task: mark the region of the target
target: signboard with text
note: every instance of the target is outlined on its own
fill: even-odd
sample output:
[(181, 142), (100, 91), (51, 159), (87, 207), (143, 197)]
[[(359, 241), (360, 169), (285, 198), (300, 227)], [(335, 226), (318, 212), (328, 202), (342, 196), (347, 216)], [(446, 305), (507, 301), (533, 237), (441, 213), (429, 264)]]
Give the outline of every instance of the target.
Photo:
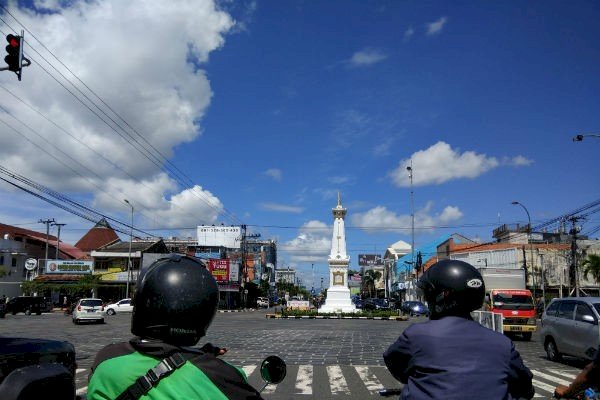
[(229, 271), (230, 261), (227, 259), (210, 259), (209, 262), (209, 269), (212, 275), (217, 282), (224, 282), (229, 281)]
[(46, 260), (45, 274), (91, 274), (93, 271), (94, 261), (66, 260)]
[(383, 265), (383, 261), (381, 256), (377, 254), (360, 254), (358, 255), (359, 263), (358, 261), (359, 266), (363, 267), (368, 266), (376, 266)]
[(237, 226), (212, 226), (202, 225), (197, 227), (197, 231), (198, 245), (208, 247), (217, 247), (234, 248), (239, 249), (241, 244), (241, 227)]

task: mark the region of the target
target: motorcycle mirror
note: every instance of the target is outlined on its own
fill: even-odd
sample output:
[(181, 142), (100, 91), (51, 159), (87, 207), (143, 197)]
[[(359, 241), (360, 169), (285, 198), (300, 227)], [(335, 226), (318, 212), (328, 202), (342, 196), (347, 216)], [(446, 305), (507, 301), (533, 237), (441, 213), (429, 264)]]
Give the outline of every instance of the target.
[(263, 379), (267, 384), (277, 384), (281, 382), (285, 377), (287, 372), (286, 369), (286, 364), (284, 360), (277, 356), (268, 356), (261, 364), (260, 372)]

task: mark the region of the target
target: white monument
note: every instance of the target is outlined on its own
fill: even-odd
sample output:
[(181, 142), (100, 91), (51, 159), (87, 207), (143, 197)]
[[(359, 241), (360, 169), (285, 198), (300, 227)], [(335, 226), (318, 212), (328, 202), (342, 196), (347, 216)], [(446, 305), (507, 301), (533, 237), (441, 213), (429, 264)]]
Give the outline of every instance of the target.
[(340, 195), (338, 191), (338, 203), (336, 207), (332, 209), (334, 218), (332, 244), (331, 252), (328, 259), (330, 274), (330, 285), (327, 291), (326, 300), (322, 307), (319, 309), (319, 313), (336, 313), (338, 312), (351, 313), (358, 311), (351, 300), (347, 281), (350, 258), (346, 252), (346, 244), (344, 218), (348, 209), (342, 208)]

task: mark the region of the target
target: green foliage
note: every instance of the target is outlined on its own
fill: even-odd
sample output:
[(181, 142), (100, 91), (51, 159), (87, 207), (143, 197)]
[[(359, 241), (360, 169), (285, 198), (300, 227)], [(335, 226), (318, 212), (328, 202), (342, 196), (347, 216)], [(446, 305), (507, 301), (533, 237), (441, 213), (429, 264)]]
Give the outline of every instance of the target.
[(363, 279), (363, 283), (366, 287), (369, 293), (369, 296), (372, 297), (372, 293), (375, 289), (375, 285), (376, 281), (380, 279), (382, 276), (381, 272), (370, 269), (372, 270), (367, 270), (364, 274)]
[(594, 281), (600, 284), (600, 255), (594, 254), (589, 254), (587, 258), (583, 261), (582, 265), (583, 269), (583, 273), (586, 280), (588, 279), (588, 275), (591, 275)]
[(0, 266), (0, 277), (3, 277), (7, 275), (8, 273), (8, 271), (6, 267), (2, 266)]
[(89, 296), (92, 290), (96, 291), (96, 290), (99, 285), (101, 276), (97, 275), (85, 275), (75, 282), (71, 283), (57, 283), (37, 281), (26, 281), (22, 283), (22, 289), (25, 294), (38, 293), (43, 293), (53, 291), (60, 292), (64, 292), (73, 297), (78, 297)]

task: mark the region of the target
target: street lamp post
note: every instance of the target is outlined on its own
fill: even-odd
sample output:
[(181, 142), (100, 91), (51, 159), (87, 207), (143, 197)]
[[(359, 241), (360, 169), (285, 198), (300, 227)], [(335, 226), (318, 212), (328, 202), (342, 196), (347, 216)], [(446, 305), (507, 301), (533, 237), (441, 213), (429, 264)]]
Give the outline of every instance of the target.
[(410, 160), (411, 165), (406, 167), (409, 174), (410, 186), (410, 191), (411, 213), (411, 263), (414, 268), (415, 263), (414, 254), (414, 234), (415, 236), (414, 229), (414, 199), (413, 182), (413, 178), (412, 159)]
[[(526, 207), (521, 203), (517, 201), (513, 201), (512, 204), (521, 206), (525, 211), (527, 215), (528, 219), (527, 240), (530, 245), (530, 260), (532, 275), (533, 293), (533, 297), (536, 298), (536, 280), (533, 259), (533, 247), (531, 241), (531, 221), (530, 214)], [(526, 256), (525, 258), (525, 265), (526, 263)]]
[(600, 138), (600, 134), (578, 134), (571, 139), (575, 142), (583, 141), (582, 140), (586, 137), (591, 137)]
[(131, 251), (132, 247), (133, 229), (133, 224), (134, 208), (132, 204), (126, 199), (123, 200), (131, 207), (131, 215), (130, 236), (128, 256), (127, 274), (126, 293), (126, 298), (129, 298), (129, 291), (131, 276)]

